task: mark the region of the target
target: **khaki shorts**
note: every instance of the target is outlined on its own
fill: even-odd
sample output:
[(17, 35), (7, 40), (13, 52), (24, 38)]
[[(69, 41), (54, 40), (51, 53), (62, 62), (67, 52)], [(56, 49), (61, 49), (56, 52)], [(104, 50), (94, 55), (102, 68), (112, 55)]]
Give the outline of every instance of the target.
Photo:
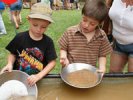
[(31, 2), (32, 4), (37, 3), (37, 0), (31, 0)]

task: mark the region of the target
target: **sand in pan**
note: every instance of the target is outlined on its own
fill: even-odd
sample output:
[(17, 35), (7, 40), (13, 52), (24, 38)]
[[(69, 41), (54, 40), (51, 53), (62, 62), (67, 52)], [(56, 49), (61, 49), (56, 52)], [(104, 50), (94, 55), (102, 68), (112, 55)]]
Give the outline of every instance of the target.
[(82, 69), (84, 70), (79, 70), (68, 74), (66, 78), (68, 82), (74, 86), (79, 87), (89, 87), (93, 86), (97, 83), (98, 79), (97, 75), (95, 75), (97, 74), (86, 69)]

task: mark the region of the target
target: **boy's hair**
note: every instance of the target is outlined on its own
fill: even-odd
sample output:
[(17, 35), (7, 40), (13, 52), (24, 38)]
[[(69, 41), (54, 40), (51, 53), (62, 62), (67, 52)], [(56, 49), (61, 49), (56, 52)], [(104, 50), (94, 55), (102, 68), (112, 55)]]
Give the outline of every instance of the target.
[(100, 23), (104, 20), (108, 13), (108, 10), (106, 4), (104, 0), (86, 0), (86, 1), (83, 7), (82, 11), (82, 15), (84, 15), (88, 17), (93, 18), (100, 22)]
[(52, 9), (51, 9), (49, 4), (43, 3), (36, 3), (31, 7), (30, 14), (27, 16), (30, 18), (34, 18), (46, 20), (50, 22), (53, 22), (52, 17)]

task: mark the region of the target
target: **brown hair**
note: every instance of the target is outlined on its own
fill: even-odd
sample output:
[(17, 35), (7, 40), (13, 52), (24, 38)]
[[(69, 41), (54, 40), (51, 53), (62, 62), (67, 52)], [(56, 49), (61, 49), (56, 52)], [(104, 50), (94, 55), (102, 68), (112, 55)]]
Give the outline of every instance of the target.
[(86, 15), (85, 16), (93, 18), (100, 22), (100, 23), (104, 20), (108, 13), (108, 10), (106, 4), (104, 0), (86, 0), (86, 1), (83, 7), (82, 11), (82, 15)]

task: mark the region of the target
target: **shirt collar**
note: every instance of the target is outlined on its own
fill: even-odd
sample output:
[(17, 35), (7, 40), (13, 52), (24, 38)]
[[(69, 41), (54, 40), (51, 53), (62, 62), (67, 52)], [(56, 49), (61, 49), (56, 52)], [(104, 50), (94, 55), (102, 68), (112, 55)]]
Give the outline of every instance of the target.
[[(102, 29), (98, 27), (95, 32), (94, 39), (99, 38), (105, 37), (104, 36), (105, 34), (103, 33), (105, 33)], [(79, 24), (75, 26), (75, 34), (74, 35), (78, 34), (82, 34), (83, 36), (82, 30), (81, 32), (80, 24)]]

